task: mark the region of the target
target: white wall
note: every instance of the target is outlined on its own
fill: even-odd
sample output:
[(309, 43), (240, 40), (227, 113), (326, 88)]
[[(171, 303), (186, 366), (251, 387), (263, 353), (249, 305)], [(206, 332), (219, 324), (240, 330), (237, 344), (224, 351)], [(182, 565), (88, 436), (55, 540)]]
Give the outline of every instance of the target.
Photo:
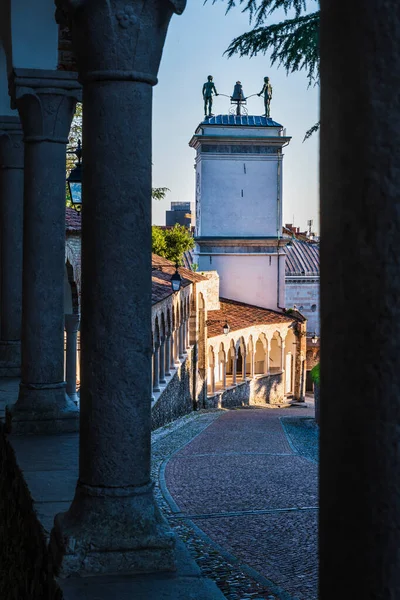
[[(212, 269), (218, 272), (220, 279), (220, 297), (227, 298), (266, 308), (277, 309), (277, 255), (259, 255), (255, 254), (249, 255), (238, 254), (232, 255), (214, 255), (210, 260), (210, 256), (198, 255), (199, 272)], [(284, 286), (284, 275), (281, 279)], [(284, 297), (282, 294), (282, 302)]]
[(278, 161), (276, 157), (262, 156), (255, 158), (244, 155), (213, 155), (205, 157), (203, 154), (197, 165), (201, 180), (201, 203), (199, 236), (277, 236), (277, 201), (278, 179)]
[[(298, 309), (303, 308), (301, 311), (303, 315), (307, 318), (307, 330), (308, 334), (316, 333), (316, 335), (320, 335), (320, 309), (319, 286), (319, 281), (314, 283), (310, 282), (300, 283), (290, 282), (290, 280), (286, 282), (285, 291), (285, 304), (288, 309), (296, 305)], [(315, 306), (315, 311), (311, 308)]]

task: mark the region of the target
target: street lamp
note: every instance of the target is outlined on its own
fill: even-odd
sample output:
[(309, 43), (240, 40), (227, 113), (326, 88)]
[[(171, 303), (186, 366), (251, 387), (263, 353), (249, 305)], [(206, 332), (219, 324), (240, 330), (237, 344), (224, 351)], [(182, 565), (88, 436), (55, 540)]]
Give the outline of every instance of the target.
[(230, 327), (228, 323), (226, 322), (223, 327), (223, 331), (226, 336), (229, 333), (230, 329)]
[(312, 343), (315, 344), (316, 344), (318, 339), (315, 333), (315, 331), (313, 335), (311, 338)]
[(179, 291), (181, 287), (182, 279), (178, 271), (178, 264), (175, 265), (176, 270), (174, 274), (172, 276), (170, 282), (171, 280), (171, 285), (173, 292), (177, 292)]
[(75, 166), (71, 171), (67, 181), (70, 195), (72, 206), (77, 212), (80, 212), (82, 208), (82, 163), (81, 161), (82, 157), (82, 153), (81, 142), (82, 141), (78, 140), (78, 145), (76, 149), (68, 153), (77, 155), (78, 161)]

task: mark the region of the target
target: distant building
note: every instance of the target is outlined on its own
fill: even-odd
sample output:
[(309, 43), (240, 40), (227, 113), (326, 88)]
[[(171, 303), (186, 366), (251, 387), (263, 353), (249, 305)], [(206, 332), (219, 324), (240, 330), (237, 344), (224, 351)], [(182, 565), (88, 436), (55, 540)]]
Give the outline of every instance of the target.
[(176, 224), (184, 225), (185, 226), (190, 227), (194, 224), (194, 220), (193, 205), (191, 202), (171, 202), (171, 209), (166, 211), (166, 226), (173, 226)]

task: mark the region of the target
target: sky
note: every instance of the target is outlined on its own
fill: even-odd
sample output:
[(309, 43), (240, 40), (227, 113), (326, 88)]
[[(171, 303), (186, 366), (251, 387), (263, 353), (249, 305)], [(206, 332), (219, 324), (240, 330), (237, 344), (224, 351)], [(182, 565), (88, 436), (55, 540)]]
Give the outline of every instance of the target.
[[(169, 209), (171, 201), (195, 201), (195, 174), (194, 167), (195, 151), (187, 144), (203, 118), (202, 86), (209, 74), (213, 75), (217, 92), (231, 96), (236, 81), (240, 79), (246, 97), (261, 90), (264, 76), (269, 76), (273, 89), (273, 97), (271, 103), (271, 117), (286, 128), (286, 134), (293, 137), (290, 143), (284, 150), (283, 171), (283, 222), (299, 226), (301, 230), (307, 229), (307, 220), (313, 219), (313, 229), (319, 234), (319, 215), (318, 198), (319, 190), (318, 167), (319, 135), (315, 134), (303, 143), (304, 133), (319, 120), (319, 86), (309, 87), (305, 72), (286, 75), (284, 67), (271, 66), (269, 56), (258, 55), (252, 58), (234, 56), (230, 59), (223, 55), (233, 38), (251, 29), (247, 13), (242, 13), (240, 8), (234, 8), (225, 16), (226, 2), (220, 1), (213, 5), (210, 0), (205, 5), (202, 0), (189, 0), (183, 16), (172, 16), (158, 76), (159, 84), (154, 88), (153, 105), (153, 186), (170, 188), (163, 201), (153, 201), (153, 225), (165, 225), (165, 211)], [(219, 96), (214, 99), (213, 114), (227, 114), (230, 107), (229, 99)], [(260, 115), (264, 113), (263, 98), (255, 97), (248, 100), (247, 107), (250, 114)], [(277, 11), (270, 17), (271, 23), (283, 20), (285, 14)], [(309, 7), (314, 10), (312, 0)]]

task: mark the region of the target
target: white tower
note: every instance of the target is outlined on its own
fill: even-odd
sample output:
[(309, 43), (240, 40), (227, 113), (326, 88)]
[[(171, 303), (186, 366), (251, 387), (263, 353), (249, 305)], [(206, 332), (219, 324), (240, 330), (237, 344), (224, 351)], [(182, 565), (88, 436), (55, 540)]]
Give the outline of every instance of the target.
[(205, 120), (198, 127), (189, 144), (196, 152), (196, 255), (199, 271), (216, 270), (220, 277), (220, 296), (263, 307), (275, 309), (284, 305), (285, 256), (284, 247), (288, 240), (282, 240), (282, 148), (290, 142), (281, 125), (270, 118), (255, 116), (218, 115)]

